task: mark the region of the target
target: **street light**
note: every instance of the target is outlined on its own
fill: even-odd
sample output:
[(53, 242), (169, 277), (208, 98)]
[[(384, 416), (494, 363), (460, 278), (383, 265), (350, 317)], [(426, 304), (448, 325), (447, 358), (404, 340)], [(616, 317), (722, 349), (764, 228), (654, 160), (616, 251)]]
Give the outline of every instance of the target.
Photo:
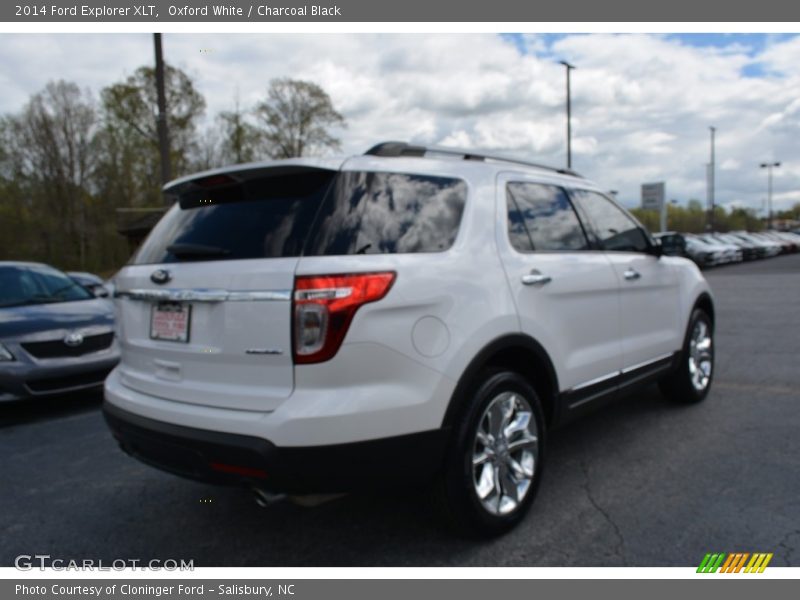
[(771, 230), (773, 228), (772, 225), (772, 171), (774, 167), (780, 167), (781, 163), (779, 162), (773, 162), (769, 163), (761, 163), (759, 168), (767, 168), (768, 172), (768, 194), (767, 198), (768, 208), (768, 219), (767, 228)]
[(567, 125), (567, 168), (571, 169), (572, 165), (571, 158), (571, 96), (570, 73), (575, 67), (569, 63), (563, 60), (559, 62), (565, 67), (566, 73), (566, 103)]

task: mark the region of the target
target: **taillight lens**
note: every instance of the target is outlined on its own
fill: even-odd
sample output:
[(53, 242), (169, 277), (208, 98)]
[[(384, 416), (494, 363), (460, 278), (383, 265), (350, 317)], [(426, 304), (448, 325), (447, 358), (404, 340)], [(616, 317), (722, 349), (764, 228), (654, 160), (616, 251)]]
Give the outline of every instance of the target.
[(361, 305), (379, 300), (387, 294), (397, 276), (394, 272), (312, 276), (300, 276), (295, 279), (294, 302), (294, 357), (295, 363), (305, 364), (323, 362), (333, 357), (341, 345), (354, 315)]

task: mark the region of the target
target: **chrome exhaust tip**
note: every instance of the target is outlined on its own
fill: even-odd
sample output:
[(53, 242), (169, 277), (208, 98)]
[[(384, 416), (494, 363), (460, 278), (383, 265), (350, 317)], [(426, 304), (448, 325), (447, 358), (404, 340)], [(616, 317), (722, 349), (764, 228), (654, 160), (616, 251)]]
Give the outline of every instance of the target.
[(262, 508), (266, 508), (269, 506), (286, 498), (286, 494), (278, 494), (266, 491), (259, 488), (252, 488), (252, 490), (256, 504)]

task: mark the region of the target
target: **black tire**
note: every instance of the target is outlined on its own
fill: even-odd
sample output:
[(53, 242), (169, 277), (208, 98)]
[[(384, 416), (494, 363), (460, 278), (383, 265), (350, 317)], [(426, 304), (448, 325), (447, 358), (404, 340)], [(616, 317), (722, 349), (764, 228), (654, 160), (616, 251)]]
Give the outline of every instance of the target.
[[(494, 369), (485, 371), (478, 379), (471, 397), (466, 398), (458, 421), (454, 428), (442, 472), (435, 485), (435, 497), (439, 509), (446, 521), (457, 533), (470, 537), (486, 538), (499, 535), (513, 528), (525, 515), (532, 503), (537, 492), (543, 469), (545, 454), (545, 423), (539, 398), (534, 388), (523, 377), (512, 371)], [(473, 456), (477, 448), (482, 447), (476, 441), (478, 428), (488, 423), (485, 413), (490, 405), (500, 398), (508, 398), (511, 392), (515, 398), (511, 405), (517, 407), (526, 414), (530, 411), (530, 420), (535, 423), (536, 443), (527, 441), (525, 448), (535, 455), (533, 462), (533, 475), (527, 490), (514, 508), (505, 514), (493, 514), (484, 505), (478, 496), (474, 477), (480, 467), (473, 467)], [(497, 506), (504, 495), (499, 493)]]
[[(701, 309), (695, 309), (690, 318), (678, 367), (658, 383), (662, 394), (672, 401), (681, 404), (695, 404), (704, 400), (707, 396), (712, 384), (714, 372), (714, 333), (713, 324), (708, 314)], [(711, 342), (708, 352), (710, 359), (710, 370), (707, 383), (704, 388), (698, 389), (692, 379), (692, 338), (699, 323), (706, 328)]]

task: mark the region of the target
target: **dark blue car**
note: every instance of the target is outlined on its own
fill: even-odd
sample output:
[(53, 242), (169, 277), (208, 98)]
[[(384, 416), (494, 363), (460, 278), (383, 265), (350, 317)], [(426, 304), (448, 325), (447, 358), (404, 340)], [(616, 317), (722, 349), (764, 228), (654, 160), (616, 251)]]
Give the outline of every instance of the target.
[(95, 388), (100, 389), (106, 376), (119, 360), (119, 349), (115, 339), (113, 306), (110, 301), (96, 297), (63, 273), (45, 264), (0, 261), (0, 402)]

